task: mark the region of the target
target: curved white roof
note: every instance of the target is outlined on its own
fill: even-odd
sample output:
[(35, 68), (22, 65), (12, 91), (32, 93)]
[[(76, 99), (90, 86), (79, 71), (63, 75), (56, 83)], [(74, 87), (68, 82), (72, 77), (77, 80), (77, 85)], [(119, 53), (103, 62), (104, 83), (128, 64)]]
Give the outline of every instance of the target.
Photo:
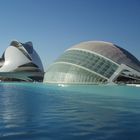
[(98, 41), (86, 41), (88, 42), (83, 42), (73, 46), (73, 47), (68, 50), (79, 49), (80, 49), (94, 52), (99, 54), (119, 64), (124, 64), (137, 70), (140, 71), (140, 61), (130, 53), (124, 49), (114, 44), (108, 42)]

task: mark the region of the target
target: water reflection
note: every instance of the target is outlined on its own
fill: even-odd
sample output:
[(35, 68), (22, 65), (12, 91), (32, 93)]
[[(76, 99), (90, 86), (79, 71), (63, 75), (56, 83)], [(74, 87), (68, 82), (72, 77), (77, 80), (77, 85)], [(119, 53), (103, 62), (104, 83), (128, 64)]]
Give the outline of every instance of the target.
[[(21, 139), (35, 139), (39, 140), (46, 139), (56, 140), (69, 139), (82, 139), (80, 140), (89, 139), (127, 139), (128, 134), (130, 138), (136, 133), (140, 130), (140, 126), (138, 125), (140, 122), (139, 116), (140, 114), (140, 106), (139, 102), (140, 98), (139, 91), (133, 94), (136, 98), (130, 96), (125, 96), (127, 91), (124, 87), (118, 88), (116, 88), (114, 92), (113, 89), (95, 87), (90, 89), (90, 92), (87, 90), (81, 92), (78, 90), (66, 90), (62, 88), (58, 88), (48, 87), (41, 85), (37, 86), (32, 84), (0, 84), (0, 139), (12, 139), (16, 140)], [(140, 137), (138, 134), (135, 140)], [(112, 91), (112, 94), (107, 92)], [(130, 88), (128, 92), (131, 90)]]

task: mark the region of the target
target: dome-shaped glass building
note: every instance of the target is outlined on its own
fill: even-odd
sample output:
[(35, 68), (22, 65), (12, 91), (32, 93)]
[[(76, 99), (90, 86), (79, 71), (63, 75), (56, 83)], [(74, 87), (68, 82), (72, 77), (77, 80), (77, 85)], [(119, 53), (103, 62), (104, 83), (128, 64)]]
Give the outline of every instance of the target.
[(124, 49), (114, 44), (108, 42), (98, 41), (90, 41), (86, 42), (83, 42), (74, 46), (67, 50), (51, 65), (50, 65), (45, 74), (44, 79), (44, 83), (49, 83), (68, 84), (86, 84), (117, 83), (140, 83), (140, 61), (130, 53)]

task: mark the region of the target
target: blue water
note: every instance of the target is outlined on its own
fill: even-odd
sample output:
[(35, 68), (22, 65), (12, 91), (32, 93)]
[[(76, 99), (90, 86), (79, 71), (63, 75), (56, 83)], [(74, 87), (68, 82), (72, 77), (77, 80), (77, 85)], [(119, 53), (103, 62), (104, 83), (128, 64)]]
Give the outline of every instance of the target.
[(0, 140), (140, 140), (140, 88), (136, 87), (120, 86), (70, 86), (62, 87), (47, 85), (40, 84), (20, 83), (1, 83), (0, 86)]

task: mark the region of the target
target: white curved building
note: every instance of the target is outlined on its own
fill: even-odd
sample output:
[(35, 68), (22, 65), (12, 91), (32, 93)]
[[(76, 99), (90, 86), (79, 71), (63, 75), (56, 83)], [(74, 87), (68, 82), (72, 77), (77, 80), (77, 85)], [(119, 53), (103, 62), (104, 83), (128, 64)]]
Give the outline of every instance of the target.
[(42, 63), (39, 56), (36, 52), (33, 47), (32, 42), (22, 43), (21, 43), (17, 41), (12, 41), (10, 45), (5, 51), (3, 54), (1, 59), (0, 60), (0, 79), (3, 81), (42, 81), (43, 79), (44, 72)]
[(98, 41), (87, 41), (89, 42), (84, 42), (76, 45), (65, 51), (48, 69), (45, 74), (44, 81), (44, 83), (75, 84), (91, 84), (110, 83), (124, 83), (122, 84), (131, 83), (140, 83), (140, 61), (130, 53), (122, 48), (114, 44), (108, 42)]

